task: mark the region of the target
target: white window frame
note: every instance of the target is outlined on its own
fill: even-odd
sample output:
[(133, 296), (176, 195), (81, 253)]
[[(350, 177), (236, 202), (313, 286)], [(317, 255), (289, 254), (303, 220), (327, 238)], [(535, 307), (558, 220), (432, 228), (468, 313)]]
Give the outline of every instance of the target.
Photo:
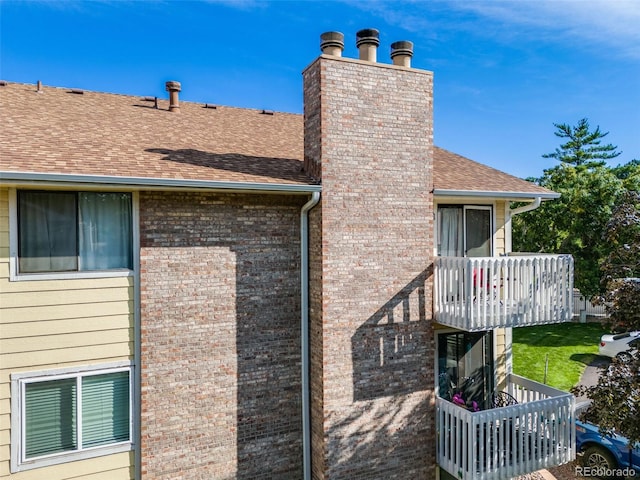
[(496, 206), (495, 202), (486, 204), (482, 203), (475, 203), (469, 200), (455, 198), (450, 200), (438, 200), (434, 201), (434, 211), (433, 215), (434, 221), (434, 238), (435, 240), (433, 249), (434, 255), (438, 256), (440, 236), (438, 217), (438, 208), (457, 207), (463, 210), (463, 248), (466, 258), (466, 213), (468, 209), (485, 210), (490, 210), (491, 252), (491, 256), (495, 256), (497, 240), (496, 236), (498, 232), (495, 230), (496, 220)]
[[(73, 367), (51, 370), (11, 374), (11, 473), (49, 466), (123, 452), (130, 451), (134, 448), (134, 386), (135, 370), (132, 362), (126, 361), (82, 367)], [(60, 380), (70, 378), (76, 378), (79, 382), (83, 377), (122, 372), (126, 370), (129, 374), (129, 440), (109, 445), (82, 448), (81, 439), (81, 398), (79, 398), (77, 408), (78, 422), (78, 447), (75, 451), (60, 452), (29, 459), (25, 458), (26, 453), (25, 438), (26, 421), (25, 408), (25, 390), (27, 384), (39, 382)], [(81, 397), (79, 390), (77, 395)]]
[[(139, 196), (137, 191), (131, 191), (132, 201), (132, 241), (133, 269), (118, 269), (87, 271), (55, 272), (37, 273), (23, 273), (19, 272), (18, 242), (18, 225), (17, 188), (9, 188), (9, 215), (10, 249), (9, 266), (10, 272), (9, 281), (24, 281), (70, 279), (106, 278), (117, 277), (133, 277), (135, 272), (138, 256), (136, 249), (137, 241), (139, 237)], [(75, 192), (84, 191), (95, 191), (84, 189), (69, 190)], [(97, 191), (112, 191), (110, 190), (94, 190)]]
[(493, 205), (476, 205), (471, 204), (467, 205), (464, 205), (463, 210), (463, 243), (464, 243), (463, 247), (465, 254), (465, 258), (467, 255), (467, 237), (466, 233), (467, 221), (467, 212), (470, 210), (489, 211), (490, 227), (490, 234), (489, 239), (491, 243), (490, 248), (490, 256), (494, 256), (495, 250), (495, 234), (494, 227), (495, 221), (494, 217), (495, 213), (494, 214), (495, 209)]

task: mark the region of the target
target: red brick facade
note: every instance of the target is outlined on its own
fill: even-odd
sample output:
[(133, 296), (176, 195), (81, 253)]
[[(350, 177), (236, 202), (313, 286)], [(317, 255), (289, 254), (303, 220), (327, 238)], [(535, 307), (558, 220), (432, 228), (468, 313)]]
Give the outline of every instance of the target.
[(217, 194), (164, 192), (140, 194), (141, 238), (141, 470), (143, 479), (299, 479), (302, 475), (301, 391), (300, 378), (300, 208), (307, 198), (302, 196)]
[(305, 117), (305, 166), (323, 182), (322, 203), (311, 212), (311, 301), (312, 468), (314, 479), (435, 478), (434, 378), (434, 350), (432, 324), (433, 203), (432, 198), (432, 73), (342, 58), (322, 56), (304, 71)]

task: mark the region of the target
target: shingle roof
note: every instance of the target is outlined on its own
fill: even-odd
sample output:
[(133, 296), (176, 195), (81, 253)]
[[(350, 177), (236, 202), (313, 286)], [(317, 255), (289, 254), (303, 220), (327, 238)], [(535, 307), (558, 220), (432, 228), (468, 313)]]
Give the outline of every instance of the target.
[(3, 125), (0, 134), (0, 171), (19, 171), (176, 179), (189, 179), (288, 184), (306, 184), (312, 182), (301, 170), (301, 153), (303, 149), (302, 126), (300, 115), (281, 113), (266, 116), (261, 111), (226, 107), (204, 108), (203, 104), (180, 102), (180, 113), (168, 112), (168, 101), (159, 99), (159, 109), (153, 108), (154, 104), (139, 97), (90, 92), (81, 95), (70, 93), (70, 89), (43, 87), (43, 93), (36, 93), (33, 85), (9, 84), (0, 88), (0, 113)]
[[(0, 135), (0, 171), (131, 177), (273, 184), (311, 185), (315, 182), (303, 173), (303, 119), (302, 115), (276, 112), (272, 115), (256, 110), (227, 107), (205, 108), (204, 104), (180, 102), (180, 113), (168, 112), (168, 100), (158, 99), (158, 107), (140, 97), (86, 91), (81, 95), (64, 88), (44, 87), (39, 94), (33, 85), (9, 83), (0, 87), (0, 113), (2, 120)], [(448, 190), (551, 193), (545, 189), (437, 147), (434, 151), (434, 189)]]
[(529, 194), (533, 196), (540, 195), (544, 197), (558, 196), (552, 191), (488, 166), (469, 159), (439, 147), (434, 147), (434, 188), (435, 192), (447, 190), (455, 192), (459, 191), (470, 192), (498, 192), (506, 194)]

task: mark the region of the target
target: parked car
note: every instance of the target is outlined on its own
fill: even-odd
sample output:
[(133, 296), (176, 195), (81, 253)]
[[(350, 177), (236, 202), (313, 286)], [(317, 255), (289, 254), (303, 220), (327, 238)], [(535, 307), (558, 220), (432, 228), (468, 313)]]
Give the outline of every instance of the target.
[[(591, 470), (586, 474), (596, 476), (613, 476), (617, 478), (624, 478), (624, 476), (616, 477), (615, 473), (610, 472), (623, 471), (629, 468), (629, 452), (627, 439), (621, 435), (603, 436), (599, 433), (597, 425), (587, 422), (576, 420), (576, 452), (582, 452), (582, 466)], [(640, 476), (640, 446), (636, 445), (633, 451), (633, 461), (631, 467), (636, 471), (635, 475), (632, 473), (627, 476)]]
[(616, 357), (624, 361), (628, 361), (631, 357), (629, 351), (631, 350), (640, 348), (640, 330), (626, 333), (602, 335), (599, 347), (599, 355), (606, 356), (612, 358)]

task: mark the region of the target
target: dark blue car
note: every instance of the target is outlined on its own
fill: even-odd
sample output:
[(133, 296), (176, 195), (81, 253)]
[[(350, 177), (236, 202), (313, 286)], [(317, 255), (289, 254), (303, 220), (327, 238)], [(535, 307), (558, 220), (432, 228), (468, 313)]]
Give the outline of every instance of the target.
[(636, 445), (633, 451), (633, 463), (632, 468), (636, 470), (635, 474), (630, 471), (628, 442), (626, 438), (618, 435), (610, 436), (603, 436), (599, 433), (597, 425), (576, 420), (576, 446), (577, 452), (584, 452), (582, 461), (583, 469), (582, 476), (623, 478), (627, 477), (640, 476), (640, 446)]

